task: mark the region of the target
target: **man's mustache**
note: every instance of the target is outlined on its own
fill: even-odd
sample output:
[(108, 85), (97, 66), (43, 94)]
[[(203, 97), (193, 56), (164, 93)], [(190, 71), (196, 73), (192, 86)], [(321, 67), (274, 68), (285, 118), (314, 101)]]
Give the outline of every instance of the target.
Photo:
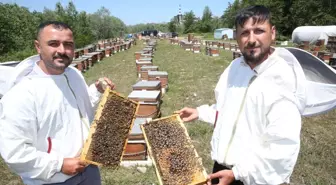
[(259, 45), (257, 46), (255, 42), (253, 43), (248, 43), (246, 47), (244, 48), (246, 49), (250, 49), (259, 48), (260, 46)]
[(70, 58), (66, 55), (65, 54), (63, 55), (56, 54), (53, 58), (54, 59), (61, 59), (65, 60), (65, 59), (69, 60)]

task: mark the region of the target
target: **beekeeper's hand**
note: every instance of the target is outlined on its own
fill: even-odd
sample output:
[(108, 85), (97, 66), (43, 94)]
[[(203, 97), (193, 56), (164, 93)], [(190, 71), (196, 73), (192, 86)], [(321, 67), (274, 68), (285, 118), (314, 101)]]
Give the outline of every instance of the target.
[(175, 112), (176, 114), (180, 114), (179, 115), (182, 120), (182, 121), (187, 122), (193, 121), (197, 119), (198, 119), (198, 113), (197, 109), (189, 108), (190, 107), (186, 107), (180, 110)]
[(208, 178), (208, 185), (211, 185), (211, 180), (217, 178), (219, 179), (219, 184), (217, 185), (230, 185), (235, 179), (234, 175), (232, 170), (221, 170), (216, 173), (208, 175), (207, 180)]
[(86, 163), (82, 161), (78, 158), (64, 158), (62, 167), (61, 172), (67, 175), (74, 175), (80, 172), (84, 171), (85, 167), (86, 167)]
[(115, 87), (115, 85), (109, 78), (105, 77), (102, 77), (104, 78), (98, 78), (100, 79), (96, 81), (95, 85), (97, 89), (100, 93), (104, 93), (105, 90), (108, 85), (112, 91)]

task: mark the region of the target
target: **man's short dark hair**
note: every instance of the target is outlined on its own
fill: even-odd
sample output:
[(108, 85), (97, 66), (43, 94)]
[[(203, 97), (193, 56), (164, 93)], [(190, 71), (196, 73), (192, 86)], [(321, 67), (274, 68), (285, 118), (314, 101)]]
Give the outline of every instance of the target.
[(59, 30), (65, 29), (68, 29), (72, 31), (72, 28), (67, 24), (63, 22), (57, 21), (45, 21), (47, 22), (43, 22), (38, 26), (37, 39), (39, 39), (40, 34), (43, 29), (48, 26), (50, 25), (54, 26), (52, 27)]
[(253, 20), (253, 24), (258, 23), (263, 23), (266, 21), (268, 21), (271, 26), (273, 26), (271, 19), (271, 13), (269, 10), (269, 9), (262, 5), (256, 5), (252, 6), (245, 8), (238, 12), (235, 19), (235, 26), (237, 30), (239, 24), (242, 28), (246, 22), (249, 18), (252, 18)]

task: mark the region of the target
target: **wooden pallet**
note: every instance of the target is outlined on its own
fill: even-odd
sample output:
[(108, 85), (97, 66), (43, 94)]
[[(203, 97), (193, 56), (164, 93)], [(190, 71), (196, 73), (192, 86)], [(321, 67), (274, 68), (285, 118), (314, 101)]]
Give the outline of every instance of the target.
[[(89, 164), (93, 164), (98, 166), (102, 166), (103, 164), (92, 160), (92, 149), (91, 144), (93, 135), (95, 132), (97, 127), (97, 123), (101, 116), (104, 108), (105, 104), (109, 98), (113, 96), (117, 96), (130, 102), (136, 105), (136, 109), (133, 115), (133, 118), (126, 138), (124, 142), (123, 148), (121, 156), (119, 163), (119, 165), (125, 152), (127, 143), (128, 141), (128, 136), (130, 135), (136, 116), (135, 118), (135, 113), (138, 111), (139, 107), (139, 103), (135, 101), (131, 100), (120, 94), (116, 92), (111, 90), (110, 88), (106, 88), (106, 89), (101, 99), (96, 111), (93, 123), (91, 125), (88, 137), (85, 143), (80, 156), (80, 159), (85, 162)], [(115, 115), (118, 116), (118, 114)]]
[[(192, 181), (189, 185), (202, 185), (206, 184), (207, 180), (207, 174), (202, 164), (202, 161), (197, 152), (193, 146), (190, 138), (186, 128), (183, 122), (177, 114), (157, 119), (155, 119), (145, 124), (152, 124), (164, 120), (168, 120), (166, 119), (177, 121), (182, 128), (183, 128), (185, 136), (187, 137), (189, 142), (188, 144), (191, 145), (194, 151), (195, 156), (194, 157), (199, 160), (198, 161), (202, 169), (203, 170), (199, 171), (192, 175)], [(162, 175), (160, 166), (159, 165), (156, 160), (154, 152), (146, 134), (146, 131), (143, 124), (140, 126), (143, 132), (149, 153), (149, 155), (153, 162), (156, 172), (157, 177), (160, 185), (164, 185), (163, 182), (161, 175)], [(167, 148), (166, 150), (167, 152), (171, 149)]]

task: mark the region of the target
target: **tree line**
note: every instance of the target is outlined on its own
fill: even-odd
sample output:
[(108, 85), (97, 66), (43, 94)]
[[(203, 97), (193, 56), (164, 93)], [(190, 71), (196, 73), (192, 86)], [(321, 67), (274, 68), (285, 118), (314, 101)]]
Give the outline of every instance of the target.
[(84, 11), (77, 11), (75, 5), (70, 1), (67, 6), (63, 7), (61, 3), (57, 2), (54, 10), (45, 8), (42, 13), (36, 11), (30, 12), (27, 8), (14, 4), (6, 4), (0, 3), (0, 51), (0, 62), (15, 60), (21, 60), (35, 53), (33, 42), (36, 38), (38, 26), (41, 22), (55, 20), (64, 22), (70, 25), (73, 30), (76, 48), (81, 48), (98, 40), (103, 39), (119, 37), (127, 32), (127, 27), (121, 19), (111, 15), (110, 11), (104, 7), (102, 7), (92, 14), (89, 14)]
[(259, 4), (264, 5), (269, 8), (272, 13), (273, 22), (277, 29), (278, 33), (278, 38), (276, 39), (282, 40), (290, 38), (292, 32), (296, 27), (301, 26), (309, 25), (313, 26), (318, 25), (336, 25), (336, 0), (261, 0), (234, 0), (233, 3), (228, 3), (228, 7), (220, 17), (213, 15), (209, 7), (207, 5), (204, 9), (202, 17), (196, 17), (193, 11), (185, 12), (183, 16), (183, 25), (179, 24), (177, 18), (174, 16), (168, 24), (169, 31), (174, 32), (179, 31), (185, 33), (203, 33), (212, 32), (218, 28), (234, 28), (234, 24), (235, 16), (239, 10), (245, 7)]

